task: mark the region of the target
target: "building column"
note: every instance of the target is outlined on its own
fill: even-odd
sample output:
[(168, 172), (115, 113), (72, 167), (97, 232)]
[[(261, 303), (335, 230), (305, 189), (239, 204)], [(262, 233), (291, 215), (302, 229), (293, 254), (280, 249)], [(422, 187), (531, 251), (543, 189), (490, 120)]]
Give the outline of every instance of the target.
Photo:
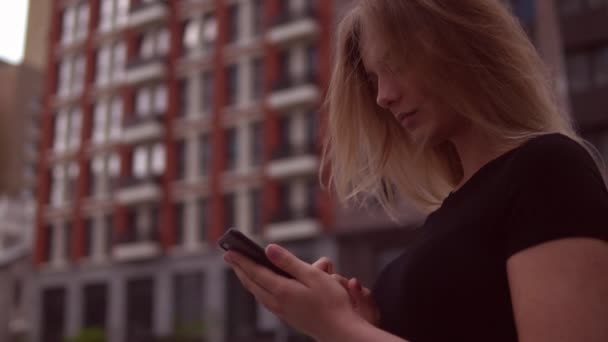
[(80, 333), (82, 326), (82, 304), (83, 300), (82, 296), (81, 285), (78, 281), (69, 281), (66, 285), (66, 337), (72, 337), (77, 335)]
[(224, 337), (225, 323), (225, 316), (228, 310), (226, 306), (225, 299), (226, 294), (225, 292), (226, 284), (225, 273), (226, 269), (223, 262), (219, 260), (210, 260), (209, 266), (206, 270), (204, 279), (205, 283), (204, 304), (204, 320), (207, 331), (208, 342), (222, 342), (226, 339)]
[(126, 283), (124, 277), (120, 276), (115, 276), (108, 281), (109, 293), (109, 302), (106, 315), (107, 328), (106, 333), (107, 334), (106, 338), (108, 341), (119, 342), (124, 342), (126, 335), (126, 297), (125, 290)]
[(155, 303), (153, 316), (154, 328), (154, 334), (158, 337), (168, 336), (172, 331), (173, 316), (172, 295), (173, 293), (170, 275), (168, 271), (160, 271), (155, 278), (154, 297)]

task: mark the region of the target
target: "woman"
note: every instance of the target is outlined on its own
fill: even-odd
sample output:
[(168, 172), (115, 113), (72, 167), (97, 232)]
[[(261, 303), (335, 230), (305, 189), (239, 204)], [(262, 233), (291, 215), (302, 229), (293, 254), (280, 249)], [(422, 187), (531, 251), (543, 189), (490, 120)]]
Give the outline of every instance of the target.
[(498, 0), (361, 0), (342, 20), (337, 37), (336, 62), (328, 95), (329, 117), (324, 159), (332, 170), (330, 181), (341, 200), (357, 200), (363, 195), (373, 195), (392, 216), (396, 199), (406, 197), (430, 213), (419, 238), (383, 270), (372, 293), (353, 279), (347, 280), (332, 272), (330, 262), (325, 258), (310, 266), (275, 244), (267, 246), (267, 255), (276, 265), (295, 276), (295, 280), (282, 278), (231, 251), (225, 256), (246, 288), (264, 305), (289, 324), (320, 341), (494, 341), (608, 341), (608, 191), (593, 151), (575, 132), (567, 117), (559, 111), (540, 59), (517, 22)]

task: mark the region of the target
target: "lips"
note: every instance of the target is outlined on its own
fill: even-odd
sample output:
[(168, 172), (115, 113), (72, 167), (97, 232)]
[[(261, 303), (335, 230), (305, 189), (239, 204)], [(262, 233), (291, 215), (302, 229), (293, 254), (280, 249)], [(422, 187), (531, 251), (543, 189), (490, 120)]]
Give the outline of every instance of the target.
[(405, 119), (406, 119), (413, 116), (414, 115), (419, 111), (417, 110), (413, 110), (408, 112), (403, 112), (399, 114), (398, 114), (397, 118), (400, 123), (403, 123)]

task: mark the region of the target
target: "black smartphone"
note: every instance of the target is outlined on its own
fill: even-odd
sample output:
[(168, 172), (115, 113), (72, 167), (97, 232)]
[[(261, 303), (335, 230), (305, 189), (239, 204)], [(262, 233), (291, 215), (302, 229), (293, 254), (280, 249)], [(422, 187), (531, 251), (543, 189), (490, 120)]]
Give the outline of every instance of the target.
[(288, 278), (293, 279), (291, 275), (274, 265), (267, 257), (264, 249), (241, 232), (233, 228), (231, 228), (222, 235), (218, 241), (219, 246), (226, 251), (233, 250), (249, 258), (255, 262), (270, 269), (278, 274)]

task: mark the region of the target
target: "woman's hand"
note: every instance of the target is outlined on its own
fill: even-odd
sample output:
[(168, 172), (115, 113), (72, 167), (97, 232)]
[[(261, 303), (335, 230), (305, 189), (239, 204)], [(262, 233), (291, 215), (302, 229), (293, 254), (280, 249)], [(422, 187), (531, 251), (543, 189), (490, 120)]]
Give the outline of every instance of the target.
[(324, 256), (311, 265), (329, 274), (341, 284), (348, 292), (352, 303), (358, 315), (374, 326), (378, 326), (379, 322), (379, 311), (369, 289), (361, 285), (359, 281), (355, 278), (348, 279), (339, 274), (334, 273), (335, 268), (331, 260), (325, 257)]
[(285, 278), (233, 251), (228, 251), (223, 258), (231, 265), (244, 287), (248, 289), (260, 303), (280, 318), (295, 328), (318, 340), (333, 340), (354, 324), (366, 323), (358, 313), (352, 303), (348, 292), (335, 278), (320, 269), (302, 261), (286, 250), (277, 245), (271, 244), (266, 249), (267, 256), (277, 266), (292, 275), (294, 279)]

